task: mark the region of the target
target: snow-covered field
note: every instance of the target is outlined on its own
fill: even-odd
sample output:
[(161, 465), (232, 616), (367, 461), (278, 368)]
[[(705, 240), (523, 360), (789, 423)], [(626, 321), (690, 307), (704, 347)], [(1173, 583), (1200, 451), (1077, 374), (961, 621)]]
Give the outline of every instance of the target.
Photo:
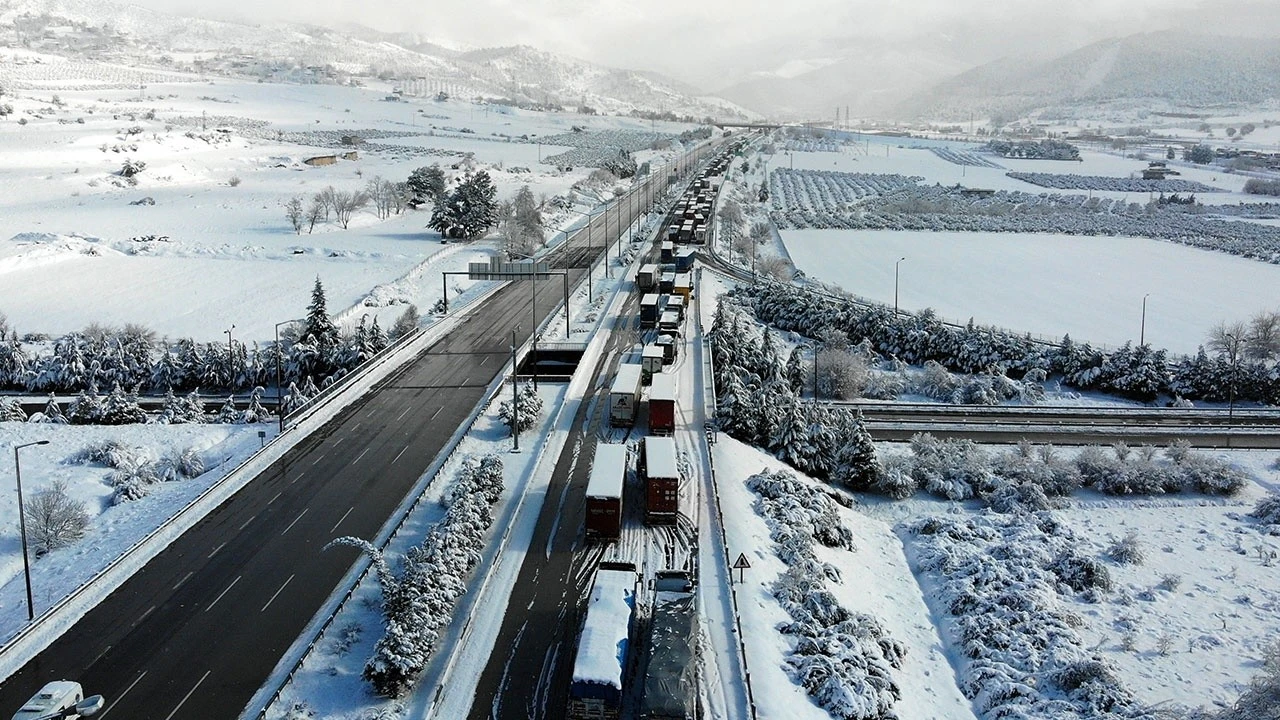
[(890, 231), (789, 230), (782, 234), (792, 260), (808, 276), (882, 303), (893, 304), (897, 263), (899, 307), (913, 311), (930, 308), (949, 320), (997, 326), (1058, 339), (1068, 333), (1075, 339), (1114, 346), (1137, 341), (1142, 330), (1142, 297), (1147, 294), (1145, 341), (1176, 353), (1194, 354), (1215, 323), (1243, 321), (1259, 311), (1276, 309), (1278, 300), (1273, 288), (1280, 286), (1280, 266), (1149, 239), (1036, 234), (952, 233)]
[[(346, 230), (332, 219), (296, 235), (285, 216), (284, 202), (297, 195), (306, 202), (326, 186), (354, 192), (376, 177), (402, 182), (414, 168), (438, 163), (454, 178), (473, 165), (492, 175), (501, 201), (528, 184), (536, 197), (563, 194), (592, 171), (586, 166), (566, 172), (537, 161), (567, 148), (514, 141), (566, 133), (576, 124), (593, 129), (653, 132), (650, 121), (526, 112), (510, 108), (428, 100), (384, 101), (386, 90), (317, 85), (277, 85), (218, 80), (209, 82), (149, 83), (143, 92), (105, 89), (61, 91), (55, 106), (49, 93), (6, 94), (16, 112), (0, 124), (0, 184), (7, 190), (0, 202), (0, 310), (20, 333), (60, 334), (92, 324), (142, 323), (164, 336), (214, 340), (234, 324), (237, 341), (270, 341), (274, 324), (303, 314), (315, 276), (324, 281), (331, 311), (350, 324), (369, 313), (388, 328), (410, 301), (425, 315), (441, 294), (440, 270), (464, 270), (467, 262), (492, 252), (497, 243), (479, 243), (455, 252), (428, 229), (429, 207), (379, 220), (372, 207), (356, 212)], [(354, 150), (358, 158), (316, 168), (302, 163), (304, 158)], [(133, 186), (117, 175), (126, 157), (147, 163)], [(341, 146), (342, 134), (368, 138), (364, 145)], [(559, 213), (554, 223), (581, 223), (579, 213)], [(656, 131), (678, 133), (688, 127), (658, 122)], [(166, 241), (132, 241), (148, 235), (168, 237)], [(394, 146), (393, 151), (373, 151), (378, 144)], [(147, 197), (155, 204), (130, 205)]]

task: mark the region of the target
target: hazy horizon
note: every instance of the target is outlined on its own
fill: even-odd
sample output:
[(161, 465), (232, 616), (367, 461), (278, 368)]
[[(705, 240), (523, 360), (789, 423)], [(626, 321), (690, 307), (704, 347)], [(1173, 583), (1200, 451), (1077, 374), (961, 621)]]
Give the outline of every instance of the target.
[(185, 15), (256, 22), (288, 21), (330, 26), (353, 22), (386, 32), (408, 32), (446, 43), (482, 47), (522, 44), (619, 68), (660, 72), (713, 93), (754, 73), (821, 66), (859, 52), (902, 51), (941, 56), (959, 71), (1005, 56), (1047, 56), (1064, 53), (1104, 38), (1164, 30), (1187, 30), (1237, 35), (1280, 37), (1280, 3), (1263, 0), (1084, 0), (1074, 3), (1044, 0), (913, 0), (886, 5), (868, 0), (807, 0), (781, 5), (752, 0), (707, 0), (699, 4), (657, 0), (640, 7), (618, 0), (527, 0), (437, 0), (430, 7), (399, 6), (386, 0), (369, 0), (356, 6), (336, 0), (271, 0), (255, 4), (252, 14), (234, 7), (215, 12), (198, 0), (131, 0), (139, 6)]

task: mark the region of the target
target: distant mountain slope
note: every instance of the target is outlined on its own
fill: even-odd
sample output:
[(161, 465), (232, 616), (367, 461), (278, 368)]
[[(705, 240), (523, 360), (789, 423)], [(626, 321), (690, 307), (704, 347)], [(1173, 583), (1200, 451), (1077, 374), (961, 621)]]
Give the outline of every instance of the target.
[[(581, 103), (607, 113), (626, 114), (634, 110), (672, 113), (678, 116), (750, 117), (754, 114), (721, 98), (704, 97), (677, 82), (656, 75), (619, 70), (524, 47), (463, 50), (446, 47), (438, 40), (403, 34), (382, 33), (365, 28), (348, 28), (342, 32), (314, 26), (293, 24), (254, 25), (176, 16), (103, 0), (0, 0), (0, 47), (26, 47), (50, 53), (153, 65), (158, 63), (173, 69), (305, 81), (344, 82), (354, 78), (379, 78), (396, 85), (399, 80), (426, 79), (419, 87), (446, 87), (456, 94), (507, 98), (577, 108)], [(183, 53), (204, 53), (200, 60), (178, 58)]]
[(1176, 107), (1199, 107), (1257, 103), (1280, 98), (1280, 39), (1234, 38), (1171, 32), (1161, 32), (1101, 41), (1055, 59), (1040, 63), (1006, 59), (980, 66), (912, 96), (898, 107), (898, 116), (959, 120), (996, 114), (1022, 114), (1034, 109), (1061, 107), (1073, 104), (1148, 101)]

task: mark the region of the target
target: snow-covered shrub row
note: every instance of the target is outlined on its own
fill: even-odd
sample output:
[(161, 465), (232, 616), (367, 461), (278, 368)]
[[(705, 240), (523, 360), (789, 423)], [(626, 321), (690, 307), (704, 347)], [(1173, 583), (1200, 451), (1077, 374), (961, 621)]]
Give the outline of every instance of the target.
[(842, 210), (850, 212), (857, 202), (865, 198), (889, 193), (914, 184), (924, 178), (903, 176), (897, 174), (851, 173), (828, 171), (777, 169), (770, 173), (770, 195), (772, 212), (809, 211), (813, 213)]
[(766, 330), (757, 337), (751, 321), (743, 318), (738, 311), (722, 303), (718, 308), (711, 332), (718, 419), (721, 429), (733, 437), (771, 452), (784, 462), (813, 477), (832, 480), (855, 489), (868, 489), (878, 472), (874, 446), (861, 418), (845, 407), (817, 406), (801, 402), (797, 394), (804, 383), (804, 376), (787, 372), (771, 333)]
[(1071, 720), (1150, 717), (1120, 682), (1114, 666), (1088, 650), (1074, 627), (1079, 623), (1062, 603), (1080, 598), (1091, 602), (1111, 584), (1105, 564), (1079, 553), (1080, 540), (1048, 512), (929, 517), (904, 527), (917, 541), (917, 570), (934, 576), (940, 588), (937, 595), (929, 599), (936, 612), (953, 616), (952, 641), (961, 651), (960, 689), (987, 718), (1003, 718)]
[(950, 501), (978, 498), (999, 511), (1008, 511), (1016, 506), (1032, 510), (1049, 509), (1049, 497), (1067, 496), (1084, 485), (1110, 495), (1153, 495), (1194, 491), (1208, 495), (1233, 495), (1245, 486), (1250, 477), (1243, 470), (1224, 460), (1191, 451), (1186, 443), (1173, 443), (1162, 455), (1154, 445), (1132, 449), (1119, 442), (1108, 451), (1096, 446), (1084, 447), (1072, 461), (1060, 456), (1051, 446), (1033, 446), (1025, 442), (995, 457), (968, 439), (938, 439), (925, 432), (911, 437), (910, 454), (887, 458), (873, 489), (899, 500), (921, 490)]
[(389, 698), (401, 697), (411, 690), (436, 649), (440, 633), (451, 622), (458, 598), (466, 591), (466, 578), (480, 559), (487, 531), (493, 522), (492, 508), (503, 492), (503, 464), (500, 456), (488, 455), (482, 458), (466, 457), (454, 482), (444, 494), (442, 502), (446, 507), (443, 519), (429, 531), (421, 544), (410, 549), (405, 555), (401, 573), (394, 573), (380, 551), (365, 540), (352, 537), (337, 538), (331, 544), (355, 546), (370, 555), (382, 589), (382, 605), (387, 628), (362, 672), (378, 693)]
[(603, 129), (587, 131), (566, 133), (538, 138), (538, 142), (545, 145), (567, 146), (574, 149), (544, 158), (544, 163), (560, 167), (601, 167), (606, 163), (613, 160), (621, 153), (628, 155), (651, 147), (660, 142), (672, 142), (676, 136), (666, 133), (617, 129)]
[(106, 483), (114, 489), (111, 501), (113, 505), (140, 499), (150, 491), (151, 486), (159, 482), (170, 482), (199, 476), (205, 472), (206, 466), (203, 457), (193, 447), (183, 450), (173, 449), (157, 460), (151, 450), (141, 447), (129, 446), (114, 440), (106, 440), (90, 444), (65, 460), (70, 463), (91, 464), (100, 464), (112, 469), (105, 479)]
[(780, 632), (793, 638), (795, 644), (783, 662), (792, 678), (806, 689), (816, 703), (837, 719), (864, 720), (896, 717), (891, 710), (902, 694), (891, 673), (900, 666), (907, 649), (889, 635), (875, 617), (846, 610), (826, 587), (827, 580), (840, 582), (839, 568), (819, 560), (813, 550), (815, 542), (829, 548), (853, 549), (852, 533), (840, 523), (835, 502), (825, 493), (786, 472), (756, 474), (747, 480), (747, 487), (760, 496), (753, 508), (765, 519), (774, 542), (774, 552), (788, 568), (772, 585), (772, 593), (793, 621), (779, 627)]
[(792, 138), (787, 141), (783, 148), (784, 152), (826, 152), (837, 153), (841, 151), (841, 144), (830, 140), (809, 138)]
[[(975, 195), (955, 187), (908, 185), (885, 195), (868, 197), (854, 206), (834, 201), (819, 205), (817, 199), (776, 201), (769, 216), (780, 229), (796, 228), (1037, 233), (1100, 236), (1130, 236), (1165, 240), (1271, 263), (1280, 263), (1280, 228), (1260, 224), (1222, 220), (1208, 215), (1218, 209), (1192, 205), (1126, 203), (1116, 199), (1078, 195), (999, 191), (988, 196)], [(1220, 213), (1254, 217), (1246, 211), (1228, 206)]]
[(1234, 394), (1235, 399), (1280, 404), (1280, 368), (1259, 361), (1239, 360), (1233, 365), (1225, 355), (1211, 357), (1202, 350), (1195, 356), (1170, 360), (1163, 350), (1127, 344), (1109, 353), (1065, 337), (1060, 345), (1049, 345), (994, 329), (974, 325), (956, 326), (945, 324), (929, 309), (915, 313), (895, 312), (883, 305), (866, 305), (811, 289), (776, 283), (737, 287), (730, 295), (752, 308), (757, 320), (784, 331), (794, 331), (812, 338), (843, 334), (855, 345), (866, 341), (875, 352), (918, 366), (932, 360), (947, 370), (972, 374), (986, 372), (993, 367), (1016, 378), (1036, 370), (1061, 376), (1064, 382), (1080, 389), (1109, 392), (1147, 401), (1163, 396), (1226, 402)]
[(1209, 186), (1198, 182), (1179, 179), (1147, 179), (1030, 172), (1007, 172), (1008, 177), (1039, 186), (1056, 189), (1124, 192), (1141, 192), (1198, 193), (1227, 192), (1226, 188)]
[(1008, 158), (1060, 160), (1069, 161), (1077, 161), (1081, 160), (1078, 148), (1068, 143), (1046, 139), (1039, 141), (1023, 141), (1013, 142), (1001, 140), (992, 140), (982, 147), (983, 150)]
[(951, 148), (934, 146), (927, 148), (942, 159), (957, 165), (1003, 169), (1002, 166), (972, 152), (956, 150)]

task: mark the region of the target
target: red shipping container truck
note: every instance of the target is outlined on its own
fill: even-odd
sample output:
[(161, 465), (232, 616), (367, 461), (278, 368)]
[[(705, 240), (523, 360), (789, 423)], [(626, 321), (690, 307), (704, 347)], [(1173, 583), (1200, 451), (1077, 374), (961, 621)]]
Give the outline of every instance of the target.
[(650, 434), (657, 435), (668, 435), (673, 432), (675, 423), (675, 411), (676, 397), (675, 376), (666, 374), (657, 374), (652, 379), (649, 395), (649, 426)]
[(617, 540), (621, 533), (623, 491), (627, 466), (627, 447), (623, 444), (611, 444), (601, 442), (597, 444), (587, 488), (586, 501), (585, 533), (588, 540)]
[(676, 445), (672, 437), (654, 437), (650, 436), (643, 439), (640, 461), (640, 471), (645, 483), (646, 493), (646, 506), (645, 521), (651, 524), (675, 524), (679, 511), (679, 492), (680, 478), (678, 470)]

